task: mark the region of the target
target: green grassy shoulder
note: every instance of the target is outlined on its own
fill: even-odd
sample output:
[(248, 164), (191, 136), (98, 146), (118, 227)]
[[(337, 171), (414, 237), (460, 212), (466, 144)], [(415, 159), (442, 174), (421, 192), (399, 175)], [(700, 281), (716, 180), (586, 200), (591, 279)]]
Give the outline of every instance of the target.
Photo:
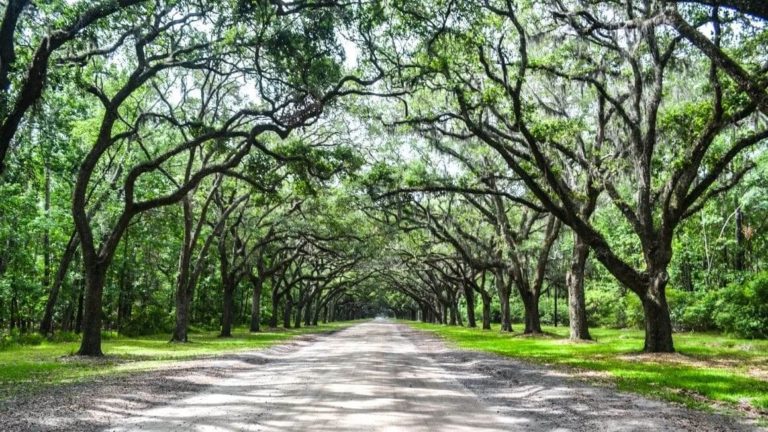
[(695, 334), (683, 333), (675, 335), (676, 354), (651, 355), (639, 353), (643, 343), (643, 332), (634, 330), (590, 329), (595, 342), (575, 343), (567, 340), (568, 328), (544, 327), (545, 335), (532, 337), (519, 334), (503, 334), (496, 330), (486, 331), (475, 329), (409, 322), (415, 328), (434, 332), (462, 348), (485, 351), (534, 362), (571, 368), (575, 372), (591, 372), (583, 375), (614, 383), (621, 390), (636, 392), (678, 402), (701, 409), (709, 409), (715, 407), (741, 411), (765, 421), (768, 416), (768, 340), (742, 340), (715, 334)]
[(257, 333), (251, 333), (245, 328), (234, 329), (232, 338), (219, 338), (217, 331), (198, 332), (190, 334), (190, 342), (185, 344), (170, 343), (168, 334), (132, 338), (117, 336), (104, 339), (102, 349), (106, 356), (99, 359), (83, 359), (72, 355), (80, 344), (76, 342), (44, 342), (39, 345), (19, 345), (0, 350), (0, 400), (23, 393), (38, 390), (46, 386), (79, 381), (100, 376), (151, 370), (160, 368), (172, 361), (235, 353), (240, 351), (264, 348), (303, 334), (330, 332), (349, 326), (353, 322), (341, 322), (297, 329), (270, 329)]

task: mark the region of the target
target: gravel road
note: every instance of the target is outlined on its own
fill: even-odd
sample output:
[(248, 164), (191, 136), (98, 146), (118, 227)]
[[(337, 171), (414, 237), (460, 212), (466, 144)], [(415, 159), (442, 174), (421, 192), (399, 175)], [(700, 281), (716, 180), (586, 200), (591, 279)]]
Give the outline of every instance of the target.
[(360, 324), (330, 335), (308, 336), (270, 349), (221, 358), (174, 363), (172, 367), (156, 372), (111, 378), (82, 384), (57, 387), (44, 395), (8, 401), (0, 405), (0, 431), (102, 431), (124, 432), (145, 431), (370, 431), (445, 432), (558, 431), (748, 431), (757, 429), (734, 419), (690, 410), (604, 387), (593, 386), (548, 369), (487, 354), (453, 349), (434, 336), (383, 320)]

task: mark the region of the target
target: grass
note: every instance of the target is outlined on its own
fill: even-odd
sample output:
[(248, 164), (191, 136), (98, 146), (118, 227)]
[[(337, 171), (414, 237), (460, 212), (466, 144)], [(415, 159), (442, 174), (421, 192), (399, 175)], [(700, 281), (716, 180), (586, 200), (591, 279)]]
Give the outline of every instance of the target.
[(534, 362), (568, 368), (577, 374), (612, 383), (622, 390), (635, 392), (681, 403), (696, 408), (708, 410), (715, 408), (740, 411), (763, 422), (768, 418), (768, 340), (742, 340), (715, 334), (683, 333), (675, 335), (676, 354), (641, 354), (644, 332), (635, 330), (590, 329), (595, 343), (575, 343), (567, 340), (568, 328), (544, 327), (544, 335), (531, 337), (518, 334), (504, 334), (496, 330), (485, 331), (481, 330), (410, 322), (413, 327), (434, 332), (462, 348), (485, 351)]
[(54, 385), (85, 380), (107, 375), (153, 370), (175, 360), (205, 357), (268, 347), (302, 334), (316, 333), (333, 331), (351, 325), (343, 322), (296, 329), (272, 329), (258, 333), (251, 333), (245, 328), (234, 329), (232, 338), (219, 338), (217, 331), (198, 332), (190, 334), (190, 344), (168, 344), (169, 334), (133, 338), (116, 336), (103, 340), (102, 347), (105, 357), (101, 359), (83, 359), (71, 355), (78, 350), (79, 342), (44, 342), (39, 345), (16, 345), (0, 351), (0, 400)]

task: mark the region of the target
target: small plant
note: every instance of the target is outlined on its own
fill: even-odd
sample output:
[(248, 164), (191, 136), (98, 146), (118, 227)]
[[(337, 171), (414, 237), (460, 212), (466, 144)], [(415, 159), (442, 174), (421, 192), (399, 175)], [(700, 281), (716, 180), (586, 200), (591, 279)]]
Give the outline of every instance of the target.
[(21, 333), (16, 328), (5, 333), (0, 334), (0, 350), (9, 348), (17, 345), (30, 346), (39, 345), (46, 339), (38, 333)]
[(52, 335), (49, 339), (53, 342), (76, 342), (80, 341), (80, 335), (76, 333), (69, 331), (60, 331), (62, 332), (57, 332)]

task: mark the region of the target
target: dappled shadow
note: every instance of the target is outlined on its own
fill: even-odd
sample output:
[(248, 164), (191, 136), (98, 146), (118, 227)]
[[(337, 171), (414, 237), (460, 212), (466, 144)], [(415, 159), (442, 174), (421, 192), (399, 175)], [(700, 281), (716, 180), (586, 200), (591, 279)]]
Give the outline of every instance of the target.
[[(739, 430), (738, 425), (648, 400), (569, 380), (551, 371), (491, 355), (445, 348), (442, 342), (404, 326), (386, 323), (366, 323), (314, 342), (306, 341), (288, 346), (279, 346), (262, 352), (239, 355), (216, 367), (230, 371), (211, 386), (206, 386), (193, 375), (168, 377), (182, 387), (190, 385), (199, 391), (180, 394), (178, 399), (159, 404), (140, 395), (129, 394), (119, 397), (94, 397), (90, 410), (82, 420), (107, 431), (438, 431), (552, 431)], [(104, 428), (105, 417), (115, 426)]]
[[(503, 356), (458, 349), (439, 349), (431, 354), (435, 361), (450, 372), (464, 386), (482, 397), (487, 404), (496, 408), (500, 414), (511, 416), (523, 416), (537, 426), (531, 430), (552, 431), (644, 431), (654, 430), (675, 431), (750, 431), (758, 428), (739, 419), (695, 411), (682, 407), (632, 394), (616, 391), (614, 385), (598, 386), (574, 378), (562, 369), (553, 369), (507, 358)], [(699, 387), (714, 387), (732, 384), (732, 380), (723, 377), (699, 375)], [(627, 369), (614, 371), (628, 376), (632, 374), (653, 373), (641, 368), (633, 369), (630, 363)], [(681, 377), (665, 377), (663, 372), (658, 372), (657, 382)], [(592, 371), (589, 376), (600, 376), (600, 371)], [(426, 337), (434, 338), (431, 334)]]
[[(128, 431), (218, 430), (223, 431), (359, 431), (363, 430), (444, 431), (505, 431), (526, 419), (503, 419), (480, 404), (476, 397), (460, 385), (407, 338), (399, 334), (399, 326), (367, 324), (339, 334), (320, 343), (305, 346), (297, 351), (271, 354), (274, 358), (271, 362), (259, 356), (243, 357), (242, 361), (253, 364), (254, 368), (222, 381), (209, 390), (168, 405), (139, 413), (120, 426), (106, 430)], [(94, 405), (95, 410), (110, 411), (110, 402)]]

